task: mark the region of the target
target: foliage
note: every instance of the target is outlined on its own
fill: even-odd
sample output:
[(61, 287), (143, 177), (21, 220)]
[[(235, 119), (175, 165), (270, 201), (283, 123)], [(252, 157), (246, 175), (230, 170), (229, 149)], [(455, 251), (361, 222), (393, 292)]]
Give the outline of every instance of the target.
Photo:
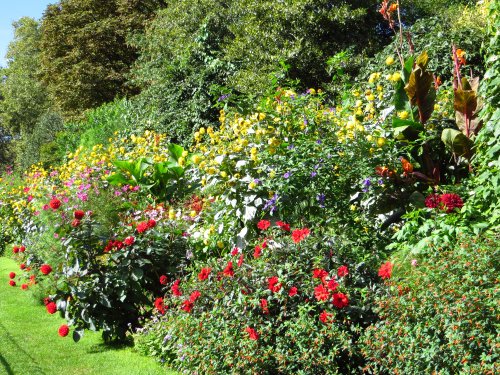
[(497, 276), (499, 271), (497, 238), (481, 238), (461, 237), (458, 242), (449, 244), (431, 243), (411, 261), (413, 266), (409, 269), (410, 259), (405, 260), (406, 266), (401, 265), (401, 271), (393, 274), (393, 278), (387, 285), (387, 292), (379, 296), (378, 303), (378, 313), (385, 318), (366, 330), (363, 338), (365, 355), (370, 363), (370, 367), (375, 373), (387, 371), (430, 373), (434, 371), (445, 374), (464, 372), (485, 372), (498, 370), (498, 321), (495, 313), (498, 294)]
[[(40, 141), (31, 137), (41, 118), (50, 106), (46, 84), (41, 82), (40, 76), (41, 72), (40, 50), (41, 33), (39, 23), (33, 19), (25, 17), (13, 23), (14, 31), (14, 39), (9, 45), (7, 55), (8, 67), (1, 70), (1, 75), (5, 78), (0, 81), (0, 128), (11, 137), (11, 141), (14, 145), (13, 150), (16, 155), (10, 155), (10, 158), (15, 159), (22, 169), (30, 165), (24, 160), (28, 155), (30, 162), (38, 161), (37, 157), (40, 147)], [(28, 144), (31, 152), (27, 154), (25, 149)]]
[(142, 30), (147, 20), (151, 18), (155, 10), (165, 4), (160, 0), (137, 1), (114, 0), (105, 2), (93, 0), (78, 1), (72, 0), (63, 0), (47, 7), (42, 21), (41, 54), (44, 81), (47, 85), (56, 105), (66, 117), (80, 117), (85, 110), (113, 100), (117, 96), (137, 93), (134, 88), (126, 84), (126, 76), (137, 55), (136, 50), (127, 44), (127, 37), (132, 33)]
[[(180, 370), (222, 374), (254, 372), (283, 374), (294, 373), (320, 373), (329, 374), (357, 372), (363, 363), (357, 348), (357, 339), (362, 328), (370, 324), (376, 317), (368, 308), (372, 290), (379, 279), (373, 271), (379, 266), (375, 256), (366, 262), (356, 263), (337, 255), (335, 242), (309, 233), (307, 229), (287, 230), (282, 224), (276, 223), (267, 229), (262, 229), (256, 245), (234, 250), (193, 269), (190, 278), (174, 281), (163, 302), (166, 316), (158, 316), (159, 322), (153, 335), (164, 338), (162, 343), (152, 341), (148, 333), (139, 345), (143, 350), (162, 354), (161, 358)], [(161, 303), (156, 307), (160, 314), (163, 308)], [(146, 332), (152, 327), (146, 326)]]

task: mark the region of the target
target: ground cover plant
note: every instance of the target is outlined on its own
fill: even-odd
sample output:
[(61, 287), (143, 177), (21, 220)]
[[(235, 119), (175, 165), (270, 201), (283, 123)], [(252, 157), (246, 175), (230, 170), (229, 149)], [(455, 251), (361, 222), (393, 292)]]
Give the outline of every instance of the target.
[[(351, 80), (343, 67), (353, 53), (348, 49), (330, 59), (328, 65), (335, 76), (327, 90), (270, 77), (262, 91), (246, 96), (221, 86), (224, 79), (239, 76), (220, 51), (232, 51), (230, 30), (222, 29), (212, 13), (193, 42), (182, 27), (200, 28), (195, 18), (179, 26), (166, 9), (146, 33), (162, 29), (164, 22), (174, 23), (178, 29), (168, 31), (197, 48), (196, 56), (177, 55), (192, 79), (205, 88), (193, 97), (211, 116), (196, 118), (201, 110), (183, 102), (184, 93), (168, 103), (185, 117), (171, 133), (153, 131), (161, 122), (153, 105), (122, 99), (87, 113), (87, 121), (65, 123), (52, 144), (58, 156), (22, 171), (5, 167), (0, 184), (1, 245), (17, 263), (8, 280), (11, 290), (30, 293), (52, 313), (59, 313), (68, 323), (52, 333), (85, 342), (85, 330), (101, 331), (106, 341), (135, 342), (138, 350), (184, 373), (327, 374), (413, 372), (457, 373), (462, 371), (494, 373), (498, 355), (498, 279), (498, 140), (497, 39), (498, 19), (494, 2), (475, 5), (489, 23), (470, 18), (470, 9), (461, 6), (441, 17), (454, 26), (446, 46), (443, 34), (421, 42), (418, 33), (406, 33), (405, 16), (412, 17), (399, 2), (385, 0), (377, 8), (384, 32), (394, 34), (393, 44), (365, 64), (357, 81)], [(165, 89), (165, 82), (185, 76), (171, 69), (169, 79), (157, 81), (139, 100)], [(488, 35), (492, 38), (480, 48), (463, 35)], [(226, 93), (212, 108), (210, 95), (221, 88)], [(213, 75), (226, 74), (216, 87), (208, 87)], [(212, 61), (210, 74), (193, 68)], [(149, 61), (146, 53), (143, 68), (163, 60)], [(160, 54), (165, 45), (148, 46)], [(429, 26), (421, 19), (414, 27)]]

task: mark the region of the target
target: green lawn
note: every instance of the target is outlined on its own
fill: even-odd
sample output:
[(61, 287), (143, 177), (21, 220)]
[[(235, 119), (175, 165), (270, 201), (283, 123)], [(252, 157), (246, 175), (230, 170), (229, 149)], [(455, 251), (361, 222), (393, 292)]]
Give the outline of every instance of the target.
[(12, 287), (8, 284), (10, 271), (20, 272), (15, 262), (0, 256), (0, 375), (7, 375), (118, 375), (136, 375), (177, 374), (163, 368), (151, 358), (144, 357), (134, 352), (132, 348), (111, 348), (103, 344), (99, 333), (87, 332), (79, 343), (74, 343), (71, 337), (71, 333), (65, 338), (58, 336), (58, 327), (65, 322), (57, 314), (51, 315), (47, 313), (45, 307), (40, 305), (35, 302), (28, 291), (22, 291), (20, 286)]

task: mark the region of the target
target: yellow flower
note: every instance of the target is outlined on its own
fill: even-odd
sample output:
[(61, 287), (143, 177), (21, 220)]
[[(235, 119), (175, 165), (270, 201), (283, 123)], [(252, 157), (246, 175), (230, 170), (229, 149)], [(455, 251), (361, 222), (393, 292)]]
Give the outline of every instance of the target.
[(253, 189), (258, 185), (253, 181), (249, 183), (248, 187), (249, 189)]
[(219, 240), (218, 242), (217, 240), (217, 247), (221, 249), (224, 248), (224, 242)]
[(390, 57), (387, 57), (385, 61), (386, 65), (392, 65), (395, 61), (393, 57), (392, 56), (388, 56)]
[(385, 145), (386, 141), (386, 139), (382, 137), (378, 137), (380, 138), (377, 138), (377, 142), (376, 142), (378, 147), (383, 147)]
[(409, 116), (409, 115), (408, 111), (400, 111), (402, 112), (398, 112), (397, 114), (399, 118), (404, 120), (408, 118)]
[(390, 77), (389, 80), (393, 82), (398, 82), (401, 78), (401, 76), (399, 72), (397, 72), (393, 73)]

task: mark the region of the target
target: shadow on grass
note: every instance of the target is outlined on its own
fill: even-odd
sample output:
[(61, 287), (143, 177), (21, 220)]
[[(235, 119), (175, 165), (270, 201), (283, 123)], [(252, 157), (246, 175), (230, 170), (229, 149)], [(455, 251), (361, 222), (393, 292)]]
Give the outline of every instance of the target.
[[(30, 359), (30, 365), (36, 370), (38, 375), (48, 375), (40, 367), (37, 361), (27, 352), (20, 346), (14, 337), (10, 333), (4, 325), (0, 321), (0, 328), (3, 332), (2, 331), (2, 335), (7, 338), (11, 345), (15, 347), (17, 351), (21, 353), (25, 356)], [(0, 362), (7, 372), (8, 375), (14, 375), (11, 368), (9, 364), (0, 353)]]
[(117, 341), (105, 342), (97, 344), (92, 345), (87, 351), (87, 353), (92, 354), (98, 353), (115, 350), (120, 350), (134, 347), (134, 344), (133, 339), (126, 339), (128, 340), (121, 341)]

